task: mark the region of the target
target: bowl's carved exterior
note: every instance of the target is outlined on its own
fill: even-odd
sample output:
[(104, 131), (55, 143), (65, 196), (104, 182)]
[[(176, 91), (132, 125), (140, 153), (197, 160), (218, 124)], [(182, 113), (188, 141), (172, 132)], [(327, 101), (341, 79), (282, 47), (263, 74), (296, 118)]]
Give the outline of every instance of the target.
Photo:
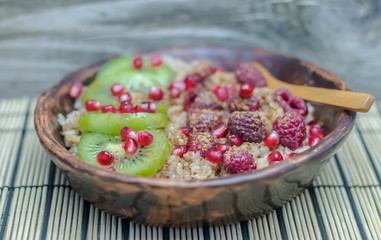
[[(37, 104), (35, 112), (35, 120), (36, 130), (42, 144), (50, 154), (55, 164), (64, 172), (72, 187), (86, 200), (103, 210), (119, 216), (125, 217), (138, 223), (142, 223), (158, 226), (199, 226), (207, 224), (221, 225), (249, 219), (266, 213), (282, 205), (294, 197), (313, 181), (319, 171), (345, 140), (354, 125), (355, 113), (327, 106), (315, 105), (315, 117), (324, 123), (324, 131), (327, 135), (318, 145), (295, 157), (291, 160), (286, 160), (269, 168), (264, 169), (251, 174), (240, 174), (224, 178), (201, 181), (182, 181), (166, 179), (156, 179), (116, 174), (87, 164), (77, 159), (65, 149), (57, 120), (57, 113), (67, 113), (73, 110), (73, 101), (67, 94), (72, 82), (78, 81), (89, 82), (100, 68), (106, 61), (102, 61), (93, 65), (85, 67), (68, 75), (55, 86), (42, 94)], [(334, 75), (312, 64), (261, 49), (245, 48), (235, 48), (231, 49), (204, 47), (182, 48), (171, 49), (155, 52), (180, 58), (185, 60), (204, 59), (209, 59), (215, 64), (230, 70), (239, 62), (250, 61), (259, 61), (276, 77), (285, 81), (293, 83), (348, 90), (347, 85)]]

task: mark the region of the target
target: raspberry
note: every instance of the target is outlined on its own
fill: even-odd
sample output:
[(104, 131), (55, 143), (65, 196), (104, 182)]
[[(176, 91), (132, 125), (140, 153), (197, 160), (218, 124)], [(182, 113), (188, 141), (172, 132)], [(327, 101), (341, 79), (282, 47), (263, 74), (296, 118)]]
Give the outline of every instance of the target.
[(199, 110), (193, 110), (188, 116), (189, 127), (192, 133), (193, 132), (205, 132), (205, 131), (209, 132), (213, 130), (217, 126), (222, 124), (222, 116), (218, 111), (214, 111), (210, 109), (203, 109)]
[(203, 92), (197, 91), (200, 93), (189, 93), (185, 99), (184, 106), (188, 111), (189, 112), (191, 112), (196, 109), (207, 109), (218, 110), (222, 109), (222, 106), (220, 102), (215, 95), (211, 92)]
[(285, 113), (286, 112), (296, 112), (302, 115), (303, 116), (307, 116), (308, 112), (308, 109), (306, 104), (304, 100), (300, 98), (292, 96), (291, 92), (288, 89), (284, 88), (280, 88), (274, 92), (274, 101), (278, 102), (282, 107)]
[(208, 149), (218, 144), (216, 137), (212, 136), (209, 132), (194, 132), (196, 133), (191, 133), (188, 139), (187, 145), (189, 146), (189, 151), (198, 152), (200, 152), (202, 157), (204, 157)]
[(279, 117), (274, 121), (273, 125), (273, 129), (278, 133), (280, 140), (279, 139), (280, 144), (287, 147), (292, 150), (294, 150), (303, 146), (303, 142), (306, 137), (306, 125), (303, 116), (298, 113), (294, 112), (286, 112), (283, 116)]
[(277, 89), (274, 93), (274, 99), (276, 102), (281, 103), (283, 101), (288, 102), (292, 95), (290, 91), (287, 89), (282, 87), (282, 88)]
[(254, 112), (245, 111), (243, 112), (234, 112), (230, 114), (228, 121), (228, 127), (230, 134), (240, 137), (244, 142), (257, 142), (257, 143), (261, 141), (264, 135), (265, 131), (265, 123), (261, 119), (259, 115)]
[(251, 154), (247, 151), (241, 151), (236, 150), (232, 151), (228, 151), (224, 156), (224, 165), (228, 172), (232, 174), (245, 172), (250, 170), (254, 170), (257, 168), (253, 155)]
[(254, 96), (249, 97), (251, 98), (241, 98), (238, 94), (237, 92), (232, 92), (228, 97), (228, 109), (230, 112), (239, 111), (255, 111), (259, 109), (260, 107), (260, 101)]
[(267, 86), (267, 82), (266, 80), (258, 69), (253, 66), (249, 63), (241, 63), (236, 67), (235, 71), (235, 75), (239, 83), (247, 83), (249, 84), (253, 87), (263, 87)]

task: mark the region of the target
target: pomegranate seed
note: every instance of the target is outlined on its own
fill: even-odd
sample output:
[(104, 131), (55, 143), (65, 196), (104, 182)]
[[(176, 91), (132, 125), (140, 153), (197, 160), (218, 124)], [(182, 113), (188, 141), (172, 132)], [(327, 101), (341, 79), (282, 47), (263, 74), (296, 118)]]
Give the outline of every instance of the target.
[(229, 140), (231, 146), (238, 146), (242, 145), (243, 142), (242, 141), (240, 137), (236, 136), (231, 136)]
[(188, 149), (188, 146), (184, 145), (180, 145), (180, 146), (175, 147), (172, 152), (172, 155), (176, 155), (181, 158), (182, 158), (185, 153), (187, 153)]
[(318, 142), (320, 142), (322, 138), (318, 137), (309, 137), (308, 142), (309, 146), (311, 147), (315, 146)]
[(248, 98), (252, 96), (254, 88), (249, 84), (247, 83), (240, 85), (240, 90), (239, 92), (240, 96), (245, 97), (243, 98)]
[(141, 57), (142, 56), (135, 56), (133, 59), (133, 66), (134, 68), (139, 70), (140, 69), (141, 69), (143, 65), (143, 61)]
[(123, 149), (124, 149), (126, 154), (130, 155), (134, 155), (138, 149), (138, 144), (136, 140), (131, 138), (128, 138), (122, 145)]
[(173, 88), (170, 90), (170, 94), (171, 98), (179, 98), (181, 94), (181, 90), (177, 88)]
[(119, 113), (133, 113), (135, 112), (134, 109), (133, 105), (128, 101), (125, 101), (121, 103), (119, 107)]
[(228, 97), (228, 92), (226, 88), (224, 87), (216, 86), (213, 90), (213, 91), (217, 98), (221, 101), (226, 101)]
[(206, 160), (207, 160), (213, 163), (218, 163), (222, 161), (223, 159), (223, 153), (220, 151), (216, 149), (215, 149), (212, 148), (208, 150), (205, 156)]
[(285, 159), (291, 158), (299, 154), (296, 154), (298, 153), (292, 152), (288, 154), (286, 152), (285, 157)]
[(142, 112), (149, 112), (150, 110), (150, 102), (142, 102), (141, 104), (137, 105), (136, 105), (134, 109), (135, 113)]
[(309, 132), (310, 137), (314, 137), (323, 138), (324, 136), (322, 131), (321, 128), (317, 127), (310, 127)]
[(211, 67), (211, 69), (210, 69), (212, 74), (216, 73), (217, 72), (225, 72), (225, 69), (221, 67)]
[(184, 91), (186, 87), (184, 82), (182, 81), (173, 81), (169, 86), (169, 90), (173, 90), (171, 89), (176, 88), (180, 90), (180, 91)]
[(155, 100), (157, 101), (162, 100), (164, 94), (161, 88), (160, 88), (156, 86), (152, 86), (149, 91), (148, 93), (149, 99)]
[(116, 172), (116, 169), (112, 166), (108, 166), (104, 168), (109, 171)]
[(154, 102), (150, 102), (149, 105), (149, 113), (156, 113), (158, 111), (158, 107), (156, 103)]
[(153, 135), (148, 132), (144, 131), (138, 131), (137, 134), (138, 141), (141, 145), (146, 146), (150, 146), (148, 145), (152, 144), (153, 140)]
[(125, 127), (120, 130), (120, 134), (121, 138), (125, 141), (129, 138), (136, 140), (137, 140), (137, 132), (134, 130), (128, 127)]
[(236, 91), (235, 86), (232, 84), (230, 83), (225, 86), (225, 87), (228, 93), (229, 94)]
[(162, 63), (162, 57), (159, 55), (154, 55), (150, 57), (150, 63), (151, 67), (156, 67), (161, 65)]
[(87, 100), (85, 104), (85, 107), (87, 111), (98, 111), (101, 107), (101, 102), (98, 100)]
[(216, 149), (222, 152), (223, 154), (227, 151), (229, 150), (229, 145), (225, 144), (221, 144), (219, 145), (215, 148), (218, 148)]
[(279, 136), (277, 132), (276, 131), (272, 131), (268, 134), (267, 134), (263, 140), (265, 145), (270, 148), (276, 148), (279, 143)]
[(185, 82), (186, 88), (186, 90), (188, 90), (192, 89), (196, 87), (196, 83), (193, 79), (189, 78), (186, 78), (184, 82)]
[(277, 162), (279, 162), (283, 160), (283, 158), (282, 154), (278, 151), (274, 151), (270, 153), (267, 158), (269, 165), (271, 165)]
[(223, 125), (218, 125), (220, 126), (217, 126), (213, 129), (212, 134), (213, 135), (217, 137), (218, 138), (222, 138), (226, 137), (226, 136), (228, 132), (228, 131), (227, 127)]
[(69, 91), (69, 96), (72, 98), (79, 98), (81, 95), (83, 89), (83, 85), (82, 82), (74, 82), (71, 87)]
[(107, 151), (102, 151), (98, 153), (96, 158), (98, 163), (103, 166), (109, 165), (113, 163), (114, 159), (114, 156), (110, 153)]
[(314, 121), (311, 121), (307, 124), (311, 127), (316, 127), (321, 129), (321, 125), (316, 121), (312, 120)]
[(185, 127), (180, 127), (179, 129), (185, 136), (189, 136), (189, 128)]
[(122, 92), (123, 94), (124, 88), (124, 86), (120, 83), (116, 83), (114, 84), (110, 87), (110, 91), (112, 96), (119, 96)]
[(126, 101), (131, 102), (132, 98), (130, 94), (128, 92), (125, 92), (121, 93), (118, 97), (118, 101), (121, 103)]
[(105, 105), (101, 107), (101, 109), (102, 113), (106, 113), (110, 112), (112, 113), (116, 113), (116, 110), (114, 106), (109, 104), (107, 105)]

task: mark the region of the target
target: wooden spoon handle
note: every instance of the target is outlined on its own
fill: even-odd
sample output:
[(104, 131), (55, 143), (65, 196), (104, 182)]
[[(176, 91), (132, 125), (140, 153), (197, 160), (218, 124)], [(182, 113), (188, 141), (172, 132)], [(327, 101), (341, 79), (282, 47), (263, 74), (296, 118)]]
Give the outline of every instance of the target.
[(368, 94), (364, 93), (359, 93), (347, 91), (313, 87), (306, 86), (302, 85), (297, 85), (284, 82), (276, 78), (270, 73), (258, 62), (254, 62), (253, 64), (263, 75), (267, 79), (268, 87), (275, 91), (277, 88), (284, 87), (290, 90), (293, 95), (304, 99), (308, 101), (330, 105), (335, 106), (354, 111), (359, 112), (368, 112), (372, 105), (374, 101), (374, 97)]

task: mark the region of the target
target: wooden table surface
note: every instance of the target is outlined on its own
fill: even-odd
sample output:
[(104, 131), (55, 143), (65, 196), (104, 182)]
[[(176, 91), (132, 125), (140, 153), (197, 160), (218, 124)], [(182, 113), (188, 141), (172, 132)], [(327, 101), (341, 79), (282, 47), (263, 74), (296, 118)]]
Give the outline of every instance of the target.
[(0, 0), (0, 97), (11, 97), (24, 95), (36, 96), (59, 80), (67, 73), (80, 67), (116, 54), (134, 53), (175, 46), (213, 45), (229, 47), (240, 46), (254, 46), (267, 48), (307, 60), (320, 65), (338, 75), (347, 81), (353, 90), (371, 93), (377, 97), (381, 97), (381, 31), (380, 0), (370, 0), (362, 1), (348, 0), (326, 1), (321, 0), (289, 1), (280, 0), (268, 1), (244, 1), (162, 0), (158, 1), (150, 0), (129, 1), (75, 0), (58, 1), (46, 0)]

